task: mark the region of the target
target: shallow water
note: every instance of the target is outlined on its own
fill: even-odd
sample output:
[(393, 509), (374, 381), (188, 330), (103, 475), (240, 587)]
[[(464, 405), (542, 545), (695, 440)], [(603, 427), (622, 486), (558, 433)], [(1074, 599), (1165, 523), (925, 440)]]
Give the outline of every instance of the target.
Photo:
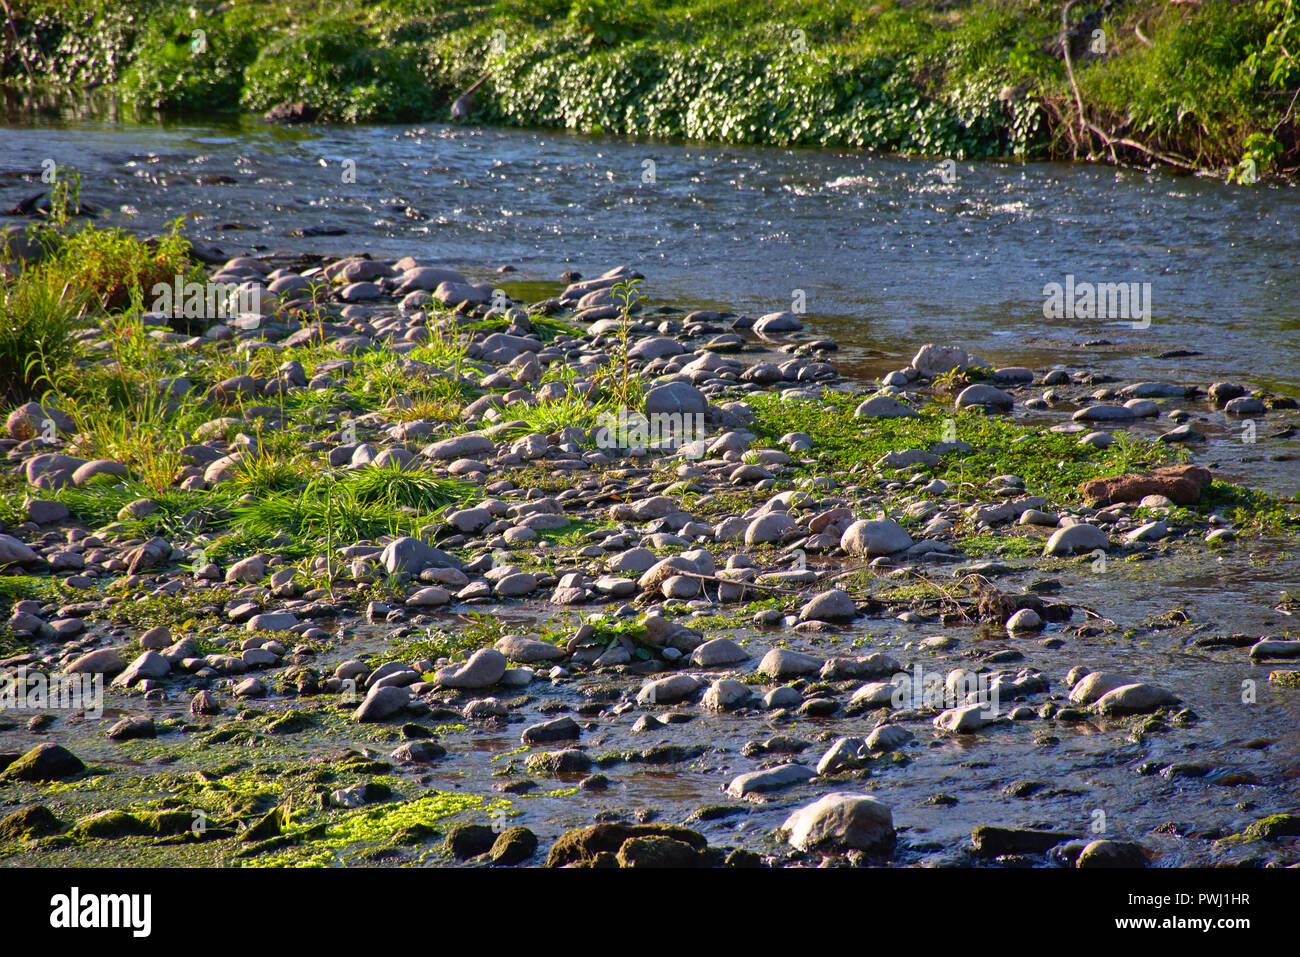
[[(1207, 179), (1067, 164), (961, 163), (948, 184), (937, 162), (847, 151), (650, 144), (527, 130), (394, 126), (278, 128), (249, 121), (153, 125), (47, 120), (40, 125), (0, 126), (0, 208), (41, 188), (11, 178), (51, 160), (81, 169), (85, 196), (119, 219), (151, 230), (184, 213), (199, 236), (233, 253), (249, 247), (426, 257), (478, 270), (513, 264), (524, 278), (552, 279), (565, 267), (590, 273), (626, 261), (645, 271), (654, 294), (689, 304), (714, 304), (755, 314), (790, 308), (796, 290), (804, 290), (810, 325), (842, 341), (846, 371), (894, 365), (924, 341), (954, 341), (993, 361), (1034, 365), (1107, 354), (1107, 369), (1126, 376), (1183, 376), (1201, 384), (1223, 377), (1300, 392), (1300, 190), (1283, 186), (1233, 187)], [(1151, 282), (1152, 325), (1140, 331), (1123, 319), (1045, 321), (1043, 286), (1069, 276), (1080, 282)], [(340, 237), (293, 237), (292, 231), (321, 226), (348, 230)], [(1198, 350), (1200, 356), (1158, 359), (1170, 349)], [(1080, 346), (1104, 337), (1115, 346)], [(235, 180), (204, 185), (201, 176)]]
[[(567, 267), (591, 274), (624, 262), (643, 270), (653, 295), (675, 304), (762, 313), (790, 307), (796, 288), (806, 293), (808, 326), (841, 342), (836, 366), (858, 381), (900, 366), (923, 341), (955, 342), (1000, 365), (1086, 365), (1131, 380), (1147, 377), (1203, 386), (1222, 378), (1300, 395), (1300, 191), (1268, 185), (1250, 190), (1199, 179), (1055, 164), (958, 164), (956, 181), (944, 183), (936, 163), (839, 151), (652, 145), (529, 131), (423, 127), (272, 128), (253, 123), (140, 126), (78, 121), (0, 128), (0, 209), (41, 189), (16, 177), (49, 159), (81, 169), (84, 198), (106, 209), (106, 219), (153, 231), (184, 213), (196, 237), (234, 255), (249, 249), (409, 255), (457, 264), (482, 277), (503, 263), (518, 268), (511, 281), (550, 280)], [(1056, 743), (1038, 741), (1046, 726), (1036, 721), (912, 751), (911, 765), (880, 768), (861, 786), (885, 792), (911, 842), (950, 848), (977, 823), (1034, 824), (1085, 833), (1098, 808), (1109, 816), (1108, 836), (1132, 837), (1169, 852), (1164, 864), (1210, 863), (1235, 856), (1204, 841), (1151, 834), (1161, 824), (1231, 830), (1290, 805), (1300, 764), (1300, 696), (1267, 685), (1268, 666), (1251, 666), (1243, 649), (1195, 650), (1190, 639), (1206, 633), (1279, 634), (1295, 626), (1274, 604), (1300, 580), (1300, 559), (1290, 547), (1262, 541), (1215, 561), (1162, 558), (1093, 575), (1086, 566), (1060, 573), (1063, 597), (1100, 610), (1121, 627), (1109, 636), (1070, 639), (1063, 650), (1004, 640), (1052, 678), (1055, 692), (1074, 663), (1125, 671), (1173, 689), (1202, 719), (1199, 724), (1132, 742), (1114, 726), (1055, 726)], [(668, 742), (723, 747), (686, 767), (615, 766), (608, 793), (520, 799), (524, 822), (546, 839), (604, 809), (656, 808), (675, 821), (691, 808), (723, 801), (720, 785), (757, 765), (737, 752), (757, 732), (754, 720), (704, 715), (664, 733), (632, 735), (633, 711), (583, 735), (596, 753)], [(1201, 405), (1197, 423), (1212, 439), (1197, 455), (1229, 476), (1286, 496), (1295, 494), (1300, 439), (1269, 437), (1283, 416), (1263, 420), (1259, 445), (1243, 446), (1235, 425)], [(1081, 281), (1150, 281), (1154, 316), (1145, 331), (1118, 320), (1046, 322), (1042, 286), (1069, 274)], [(519, 724), (494, 736), (456, 732), (443, 739), (457, 759), (429, 772), (434, 786), (482, 792), (497, 782), (492, 754), (515, 749)], [(767, 832), (822, 786), (794, 788), (753, 813), (702, 826), (717, 841), (761, 846)], [(790, 640), (822, 654), (844, 653), (855, 636), (909, 661), (906, 644), (938, 629), (871, 619), (840, 638)], [(1266, 783), (1254, 788), (1134, 773), (1141, 761), (1200, 761), (1258, 773)], [(802, 720), (778, 731), (811, 741), (799, 760), (816, 761), (819, 733), (864, 734), (870, 720)], [(1158, 631), (1142, 624), (1177, 607), (1187, 610), (1193, 625)], [(982, 640), (974, 629), (955, 628), (963, 646), (934, 665), (950, 668)], [(372, 633), (338, 651), (338, 658), (382, 649), (384, 636)], [(1049, 786), (1029, 798), (1008, 797), (1003, 788), (1031, 778)], [(119, 750), (97, 737), (72, 746), (104, 759)], [(914, 850), (906, 859), (943, 864), (949, 852)], [(293, 236), (295, 229), (345, 228), (344, 236)], [(1258, 703), (1240, 703), (1243, 680), (1259, 682)], [(925, 804), (938, 791), (958, 797), (954, 808)], [(1276, 742), (1265, 752), (1241, 747), (1259, 736)], [(750, 635), (747, 645), (761, 656), (765, 638)], [(643, 182), (646, 159), (654, 162), (654, 182)], [(1159, 359), (1173, 348), (1201, 354)], [(356, 183), (341, 180), (351, 161)], [(1023, 587), (1033, 573), (1006, 580)]]

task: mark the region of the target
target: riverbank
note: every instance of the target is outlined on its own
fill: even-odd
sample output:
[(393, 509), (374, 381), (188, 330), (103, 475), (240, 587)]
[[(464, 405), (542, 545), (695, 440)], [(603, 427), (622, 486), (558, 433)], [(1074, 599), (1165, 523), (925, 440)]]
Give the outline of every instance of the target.
[[(485, 282), (440, 264), (291, 254), (195, 264), (175, 239), (146, 255), (135, 241), (89, 232), (24, 272), (34, 288), (74, 288), (95, 320), (67, 327), (68, 351), (44, 364), (46, 406), (13, 408), (3, 446), (14, 471), (2, 479), (6, 670), (48, 676), (0, 716), (11, 749), (0, 755), (0, 858), (8, 863), (371, 864), (809, 865), (819, 863), (1106, 865), (1295, 863), (1286, 740), (1296, 720), (1294, 609), (1296, 506), (1218, 479), (1196, 454), (1210, 422), (1254, 423), (1262, 443), (1296, 430), (1296, 400), (1227, 383), (1122, 382), (1096, 367), (992, 368), (957, 345), (930, 346), (865, 390), (839, 377), (835, 342), (808, 334), (793, 312), (750, 317), (656, 301), (652, 277), (618, 265), (593, 279), (569, 273), (554, 296), (511, 295), (508, 271)], [(105, 696), (65, 706), (35, 694), (55, 677), (100, 680)], [(208, 292), (235, 307), (212, 317)], [(661, 443), (665, 423), (690, 430)]]
[(1293, 95), (1300, 86), (1294, 13), (1280, 2), (1169, 4), (1153, 0), (1101, 6), (1070, 4), (1067, 42), (1062, 43), (1061, 7), (1031, 3), (878, 5), (865, 12), (850, 2), (775, 4), (759, 19), (749, 5), (512, 2), (447, 8), (431, 17), (421, 4), (201, 3), (182, 12), (152, 0), (114, 4), (10, 0), (14, 27), (0, 38), (0, 79), (68, 86), (106, 85), (143, 113), (274, 112), (282, 118), (343, 122), (447, 120), (460, 96), (479, 83), (460, 111), (468, 122), (551, 127), (643, 137), (733, 143), (842, 146), (958, 159), (1008, 156), (1069, 158), (1207, 171), (1248, 181), (1270, 172), (1293, 173), (1300, 165), (1300, 139)]

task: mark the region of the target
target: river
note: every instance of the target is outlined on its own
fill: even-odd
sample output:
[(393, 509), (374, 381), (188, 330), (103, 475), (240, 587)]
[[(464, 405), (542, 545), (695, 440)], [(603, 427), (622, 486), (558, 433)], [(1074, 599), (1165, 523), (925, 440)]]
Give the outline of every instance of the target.
[[(541, 131), (425, 126), (279, 128), (245, 120), (143, 125), (31, 118), (0, 129), (0, 209), (42, 188), (24, 178), (48, 160), (80, 169), (84, 198), (104, 209), (104, 220), (151, 232), (185, 214), (193, 237), (229, 253), (284, 250), (432, 259), (487, 277), (510, 264), (512, 282), (552, 283), (565, 268), (591, 275), (626, 262), (646, 273), (649, 293), (661, 301), (759, 314), (789, 308), (802, 290), (808, 328), (840, 342), (836, 365), (856, 383), (900, 365), (925, 341), (957, 343), (999, 365), (1090, 367), (1128, 381), (1150, 377), (1203, 387), (1220, 378), (1300, 396), (1300, 190), (1267, 183), (1249, 189), (1204, 179), (1082, 165), (942, 162), (845, 151), (650, 144)], [(1210, 564), (1160, 563), (1159, 569), (1119, 568), (1111, 575), (1063, 572), (1064, 593), (1129, 627), (1181, 606), (1205, 627), (1077, 639), (1063, 655), (1034, 649), (1027, 662), (1058, 675), (1074, 662), (1155, 676), (1183, 691), (1203, 720), (1194, 730), (1115, 748), (1114, 735), (1072, 734), (1063, 746), (1004, 740), (994, 769), (974, 774), (956, 742), (887, 777), (914, 833), (946, 844), (976, 823), (1007, 817), (1005, 788), (1032, 776), (1050, 783), (1041, 817), (1079, 827), (1102, 805), (1126, 835), (1150, 834), (1175, 815), (1179, 834), (1241, 827), (1264, 811), (1284, 808), (1297, 763), (1297, 699), (1267, 686), (1267, 666), (1250, 665), (1241, 649), (1211, 654), (1188, 647), (1195, 633), (1282, 633), (1291, 624), (1277, 597), (1300, 577), (1291, 547), (1263, 542)], [(1299, 445), (1286, 436), (1245, 447), (1228, 421), (1202, 408), (1198, 424), (1212, 439), (1197, 459), (1281, 495), (1295, 495)], [(1078, 281), (1150, 283), (1151, 321), (1146, 329), (1120, 319), (1044, 319), (1044, 285)], [(677, 771), (647, 769), (589, 806), (687, 808), (711, 800), (729, 758), (718, 766)], [(1141, 755), (1158, 763), (1198, 761), (1258, 772), (1266, 781), (1252, 804), (1222, 805), (1241, 796), (1203, 781), (1135, 776), (1131, 764)], [(1208, 863), (1220, 858), (1209, 842), (1164, 840), (1168, 863)], [(868, 627), (881, 648), (907, 647), (915, 629), (889, 620)], [(706, 718), (685, 739), (743, 743), (725, 719)], [(575, 810), (558, 799), (524, 820), (547, 826)], [(924, 802), (939, 790), (959, 790), (964, 807), (954, 812)], [(1261, 683), (1261, 702), (1249, 710), (1237, 701), (1245, 678)], [(479, 742), (483, 760), (467, 772), (470, 781), (488, 780), (490, 751)], [(736, 825), (756, 832), (780, 822), (768, 811)], [(1279, 742), (1269, 754), (1241, 744), (1260, 735)], [(300, 235), (323, 227), (343, 235)]]

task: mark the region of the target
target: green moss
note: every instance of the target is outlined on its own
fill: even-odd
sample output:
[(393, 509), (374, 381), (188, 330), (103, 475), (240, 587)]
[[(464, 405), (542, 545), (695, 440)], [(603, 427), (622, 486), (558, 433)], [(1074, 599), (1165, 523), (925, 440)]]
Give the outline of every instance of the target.
[(1282, 813), (1263, 818), (1252, 823), (1240, 833), (1221, 839), (1222, 844), (1238, 844), (1248, 842), (1271, 840), (1278, 837), (1300, 836), (1300, 816)]
[(510, 808), (510, 802), (504, 799), (490, 799), (474, 795), (432, 791), (410, 801), (389, 803), (344, 814), (322, 826), (290, 826), (283, 829), (281, 836), (288, 846), (278, 853), (259, 856), (243, 863), (243, 866), (332, 866), (341, 863), (356, 863), (358, 856), (377, 847), (394, 846), (410, 842), (410, 836), (423, 827), (433, 833), (433, 825), (470, 812), (491, 814), (504, 812)]
[(1031, 535), (1003, 535), (989, 534), (969, 536), (960, 539), (958, 544), (962, 551), (971, 556), (989, 556), (994, 555), (1013, 558), (1037, 556), (1043, 552), (1044, 541)]

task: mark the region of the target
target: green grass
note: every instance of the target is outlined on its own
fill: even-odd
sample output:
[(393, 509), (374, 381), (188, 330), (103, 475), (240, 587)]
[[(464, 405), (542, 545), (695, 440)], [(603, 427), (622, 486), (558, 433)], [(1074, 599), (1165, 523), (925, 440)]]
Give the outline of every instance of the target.
[(267, 542), (289, 538), (295, 540), (285, 553), (309, 554), (323, 543), (347, 544), (388, 534), (415, 534), (431, 523), (446, 506), (467, 499), (475, 487), (457, 481), (372, 466), (353, 474), (324, 473), (296, 489), (265, 495), (254, 501), (236, 502), (228, 506), (229, 519), (223, 524), (236, 532), (242, 541)]
[[(1018, 475), (1025, 483), (1025, 493), (1042, 495), (1055, 504), (1080, 504), (1079, 486), (1091, 479), (1119, 475), (1183, 461), (1188, 452), (1117, 432), (1113, 444), (1104, 450), (1078, 444), (1078, 434), (1058, 434), (1041, 427), (1021, 425), (1009, 417), (962, 411), (934, 401), (918, 407), (916, 417), (868, 420), (852, 416), (862, 397), (829, 391), (821, 400), (788, 400), (772, 393), (754, 393), (744, 399), (756, 411), (756, 431), (771, 442), (790, 431), (804, 431), (814, 436), (815, 465), (795, 468), (796, 475), (812, 475), (861, 467), (868, 470), (863, 477), (880, 480), (905, 479), (917, 473), (944, 479), (961, 502), (988, 501), (991, 478), (1006, 474)], [(1278, 499), (1259, 491), (1215, 480), (1196, 505), (1181, 512), (1185, 518), (1202, 517), (1219, 510), (1240, 529), (1293, 533), (1300, 530), (1300, 512), (1296, 502)], [(927, 447), (952, 436), (975, 447), (969, 454), (948, 453), (937, 467), (874, 471), (873, 463), (889, 451)], [(1014, 557), (1030, 547), (1003, 541), (998, 553)], [(973, 547), (994, 547), (998, 543), (972, 540)], [(919, 524), (895, 515), (902, 524)]]
[(155, 511), (141, 518), (122, 523), (125, 531), (146, 536), (161, 535), (180, 535), (218, 522), (221, 510), (231, 499), (225, 494), (193, 490), (173, 489), (157, 490), (137, 479), (114, 484), (93, 481), (81, 487), (69, 485), (48, 494), (52, 498), (67, 505), (74, 518), (91, 528), (100, 527), (116, 521), (118, 513), (125, 505), (142, 498), (152, 499), (159, 507)]
[(613, 411), (608, 403), (593, 404), (582, 396), (571, 394), (556, 400), (532, 405), (520, 403), (503, 407), (500, 411), (503, 421), (518, 421), (524, 424), (505, 430), (506, 437), (515, 438), (534, 433), (550, 434), (568, 428), (591, 429), (602, 413)]
[[(549, 342), (561, 335), (573, 336), (577, 337), (585, 334), (585, 329), (561, 318), (549, 316), (538, 313), (529, 317), (533, 332), (544, 342)], [(494, 332), (503, 332), (511, 325), (511, 321), (502, 316), (495, 316), (469, 324), (463, 328), (470, 330)]]
[(467, 613), (459, 616), (455, 626), (432, 626), (420, 635), (392, 642), (384, 652), (371, 656), (369, 662), (372, 667), (390, 661), (411, 661), (421, 658), (437, 659), (444, 657), (457, 660), (479, 649), (493, 644), (512, 630), (511, 625), (499, 618), (479, 613)]
[(57, 602), (63, 600), (69, 593), (65, 585), (60, 581), (46, 577), (16, 574), (0, 575), (0, 608), (7, 608), (17, 601), (32, 599), (49, 602)]
[[(788, 431), (804, 431), (814, 436), (814, 452), (824, 456), (818, 469), (847, 469), (860, 463), (870, 465), (889, 451), (928, 447), (949, 435), (973, 445), (974, 451), (964, 455), (955, 452), (944, 456), (940, 465), (926, 471), (954, 486), (959, 497), (968, 501), (982, 496), (990, 479), (1001, 474), (1014, 474), (1023, 478), (1027, 493), (1043, 495), (1054, 501), (1077, 501), (1079, 485), (1089, 479), (1125, 473), (1139, 467), (1174, 461), (1179, 453), (1158, 444), (1119, 439), (1105, 451), (1078, 445), (1078, 435), (1052, 433), (1046, 429), (1019, 425), (1010, 418), (963, 411), (936, 403), (925, 403), (914, 417), (891, 419), (857, 419), (852, 414), (862, 397), (829, 392), (822, 401), (790, 400), (765, 392), (745, 397), (757, 414), (757, 426), (772, 441)], [(813, 475), (816, 470), (804, 467), (799, 472)]]
[[(265, 550), (295, 557), (318, 554), (324, 545), (342, 546), (388, 534), (415, 534), (435, 520), (444, 507), (467, 500), (476, 488), (454, 480), (436, 478), (425, 473), (370, 466), (351, 472), (325, 472), (308, 479), (310, 468), (305, 466), (287, 487), (273, 490), (231, 480), (206, 491), (170, 488), (159, 491), (135, 479), (115, 484), (92, 482), (82, 487), (68, 486), (48, 494), (67, 505), (77, 520), (95, 528), (114, 522), (123, 506), (142, 497), (153, 500), (159, 508), (144, 517), (120, 523), (125, 534), (172, 537), (213, 536), (213, 543), (207, 550), (210, 559), (241, 550)], [(240, 498), (251, 490), (256, 493), (250, 501)]]

